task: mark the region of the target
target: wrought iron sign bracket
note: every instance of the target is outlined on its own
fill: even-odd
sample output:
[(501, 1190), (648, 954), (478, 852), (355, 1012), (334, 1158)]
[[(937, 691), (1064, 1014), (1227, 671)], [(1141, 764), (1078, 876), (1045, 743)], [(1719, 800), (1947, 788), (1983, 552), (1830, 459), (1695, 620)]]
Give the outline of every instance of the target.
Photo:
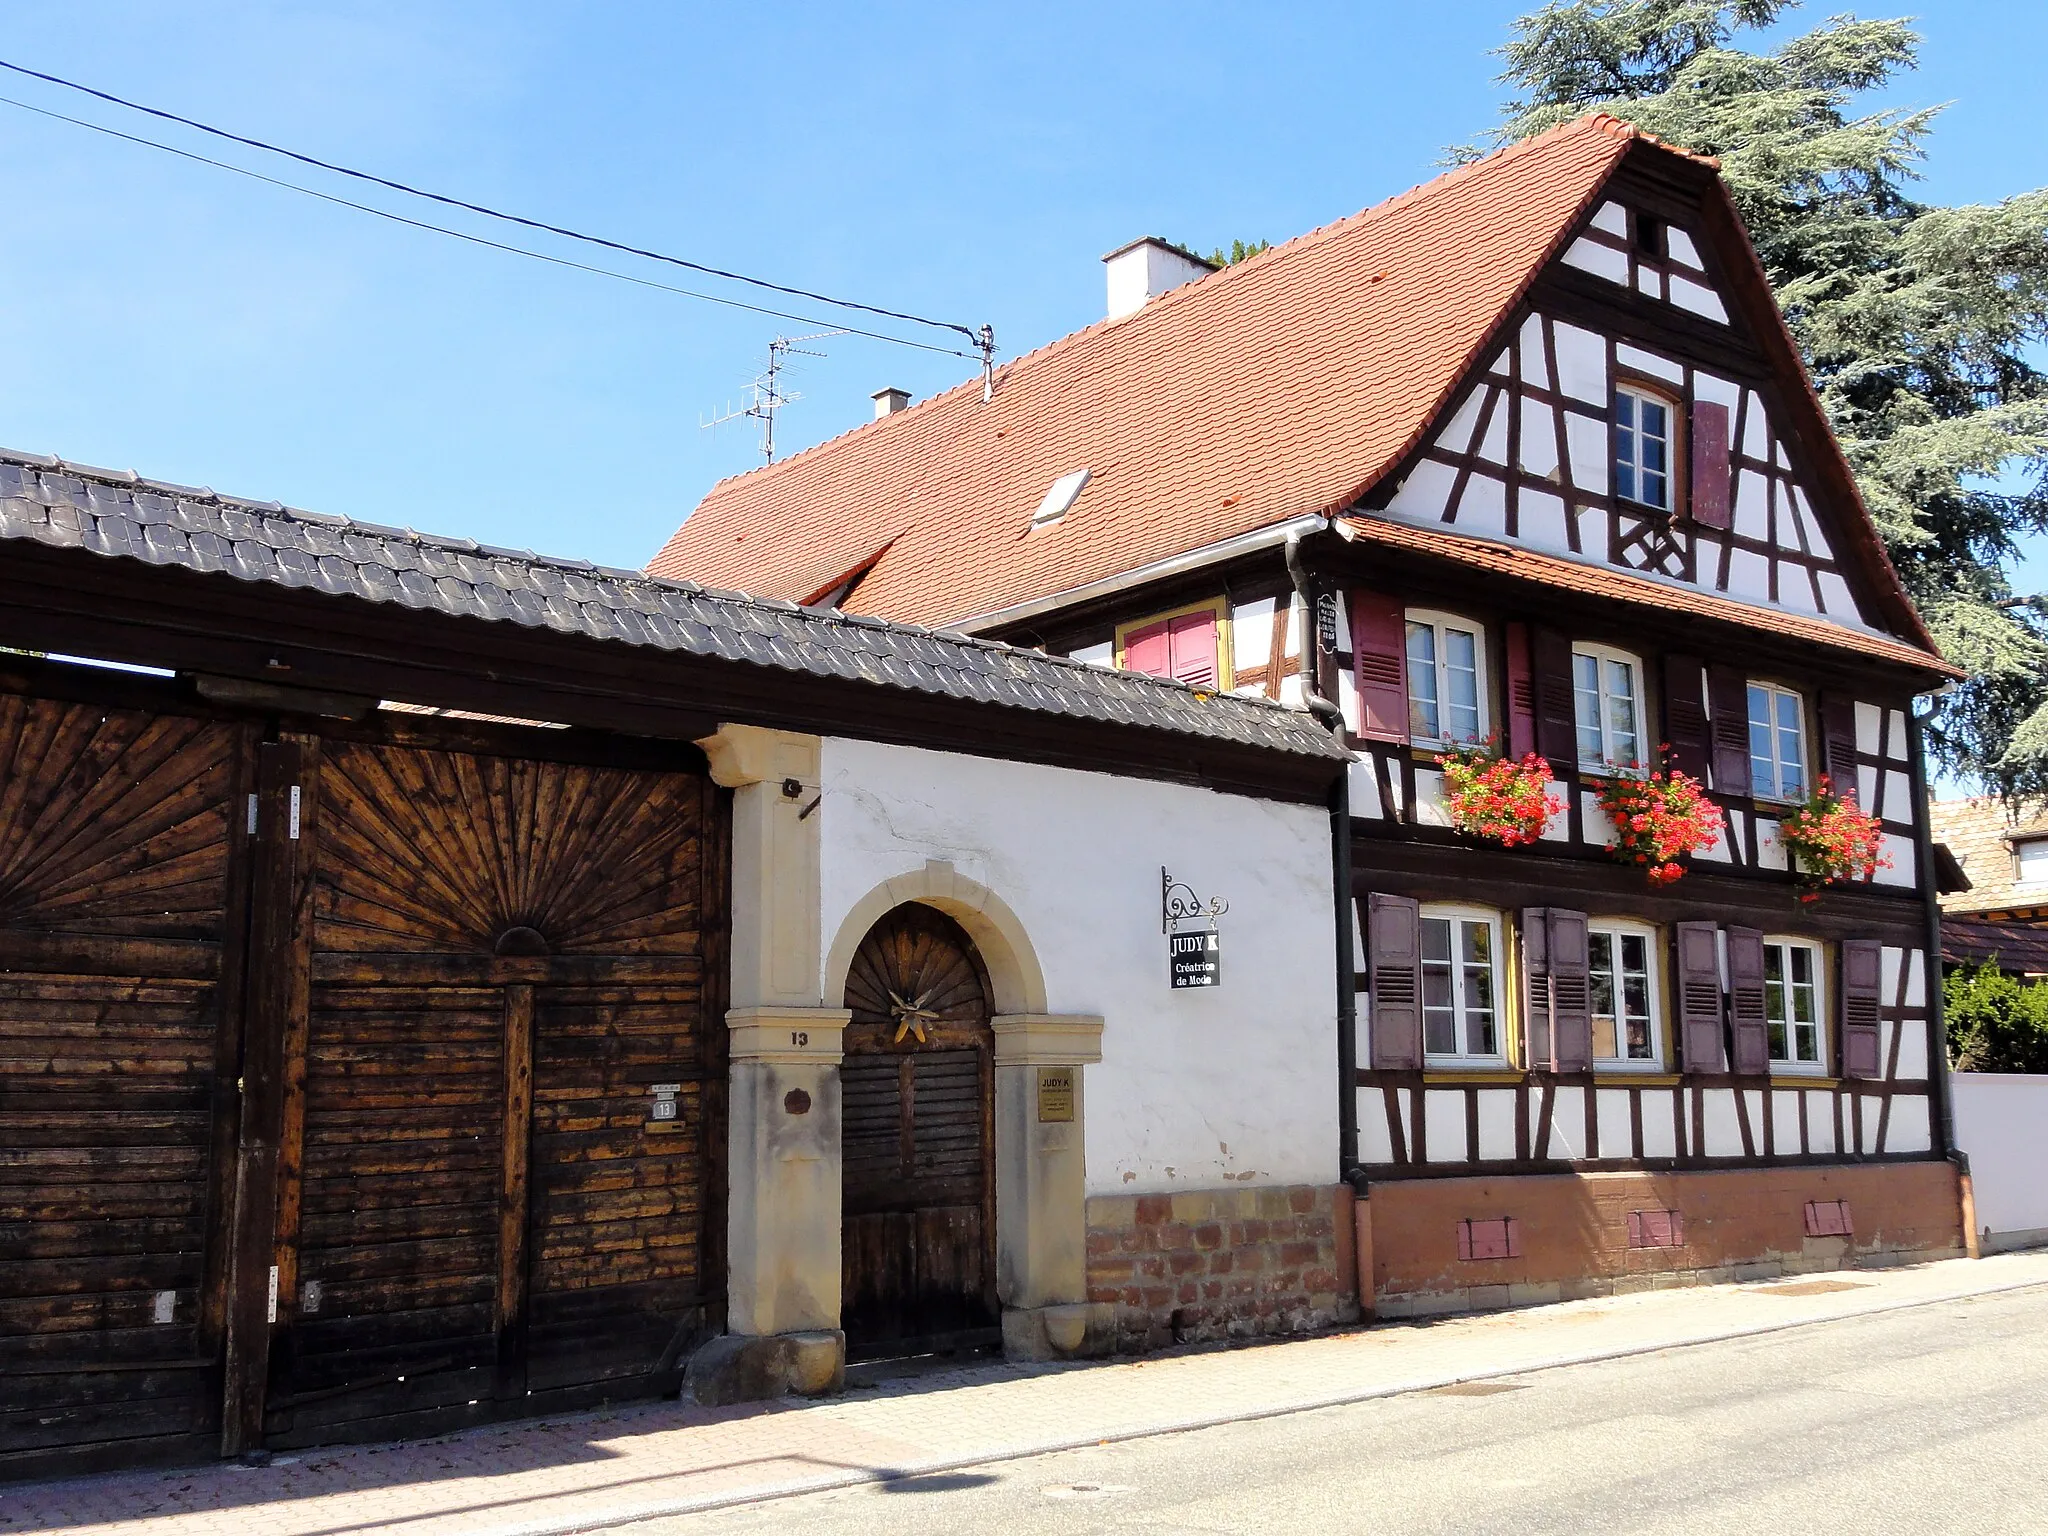
[(1228, 912), (1228, 901), (1220, 896), (1212, 896), (1205, 902), (1190, 885), (1174, 879), (1166, 867), (1161, 868), (1162, 915), (1162, 934), (1171, 935), (1179, 923), (1200, 920), (1212, 920)]

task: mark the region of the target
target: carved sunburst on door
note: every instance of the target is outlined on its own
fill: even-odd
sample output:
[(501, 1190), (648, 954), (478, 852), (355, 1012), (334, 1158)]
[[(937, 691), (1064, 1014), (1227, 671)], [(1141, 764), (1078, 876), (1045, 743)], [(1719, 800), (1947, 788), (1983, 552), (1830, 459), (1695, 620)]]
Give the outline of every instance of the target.
[(844, 1002), (852, 1013), (847, 1049), (881, 1049), (922, 1046), (955, 1046), (976, 1043), (985, 1035), (989, 1013), (986, 978), (966, 934), (949, 918), (932, 908), (912, 904), (889, 914), (870, 932), (857, 953), (848, 978)]

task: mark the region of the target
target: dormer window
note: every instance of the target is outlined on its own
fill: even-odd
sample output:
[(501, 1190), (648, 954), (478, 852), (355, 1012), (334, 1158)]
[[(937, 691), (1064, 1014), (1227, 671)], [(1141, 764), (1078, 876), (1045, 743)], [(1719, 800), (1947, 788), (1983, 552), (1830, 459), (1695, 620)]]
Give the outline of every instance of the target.
[(2013, 841), (2016, 883), (2024, 885), (2037, 885), (2048, 884), (2048, 838), (2037, 837)]
[(1641, 386), (1626, 384), (1616, 387), (1614, 398), (1614, 484), (1619, 498), (1667, 513), (1675, 506), (1673, 477), (1676, 407), (1671, 398)]

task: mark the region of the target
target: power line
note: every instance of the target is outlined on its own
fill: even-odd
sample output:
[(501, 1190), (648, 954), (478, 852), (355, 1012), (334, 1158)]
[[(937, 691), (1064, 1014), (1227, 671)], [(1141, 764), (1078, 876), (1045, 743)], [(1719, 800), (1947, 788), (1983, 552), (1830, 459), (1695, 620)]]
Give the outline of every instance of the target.
[(487, 217), (623, 253), (810, 300), (957, 333), (980, 347), (984, 339), (974, 328), (796, 288), (509, 213), (333, 163), (106, 92), (90, 86), (0, 59), (0, 68), (70, 89), (118, 106), (179, 124), (215, 137), (269, 153), (279, 155), (316, 168)]
[[(783, 311), (664, 283), (490, 239), (354, 201), (180, 148), (1, 95), (0, 103), (35, 114), (232, 173), (408, 227), (441, 234), (468, 243), (640, 286), (770, 317), (824, 327), (834, 323), (815, 316)], [(986, 363), (986, 352), (972, 353), (856, 327), (835, 327), (850, 334), (919, 350), (972, 360), (980, 355)]]

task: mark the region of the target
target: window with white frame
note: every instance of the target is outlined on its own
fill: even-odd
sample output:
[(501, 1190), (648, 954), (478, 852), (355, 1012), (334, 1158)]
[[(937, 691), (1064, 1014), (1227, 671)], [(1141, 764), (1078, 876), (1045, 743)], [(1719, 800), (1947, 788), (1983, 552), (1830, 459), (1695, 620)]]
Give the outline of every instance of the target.
[(2025, 885), (2048, 884), (2048, 838), (2032, 838), (2013, 842), (2016, 882)]
[(1799, 694), (1775, 684), (1752, 681), (1747, 685), (1752, 791), (1757, 798), (1797, 801), (1806, 797), (1803, 700)]
[(1824, 1071), (1824, 1046), (1821, 950), (1811, 942), (1785, 938), (1767, 938), (1764, 943), (1765, 1010), (1771, 1063), (1776, 1069)]
[(1433, 745), (1459, 745), (1483, 740), (1487, 733), (1486, 672), (1483, 628), (1477, 624), (1446, 614), (1411, 609), (1407, 615), (1406, 632), (1410, 735), (1415, 742)]
[(1654, 1068), (1662, 1062), (1662, 1026), (1657, 978), (1655, 931), (1647, 925), (1624, 921), (1595, 919), (1588, 927), (1592, 1053), (1598, 1067)]
[(1615, 389), (1614, 475), (1616, 494), (1623, 499), (1664, 511), (1670, 511), (1674, 504), (1672, 477), (1675, 408), (1668, 398), (1650, 390), (1622, 384)]
[(1421, 911), (1424, 1058), (1437, 1063), (1499, 1065), (1505, 1062), (1500, 1005), (1500, 921), (1497, 913), (1470, 909), (1424, 906)]
[(1579, 764), (1584, 769), (1618, 769), (1638, 766), (1643, 758), (1639, 729), (1642, 668), (1636, 656), (1600, 645), (1574, 644), (1572, 661)]

